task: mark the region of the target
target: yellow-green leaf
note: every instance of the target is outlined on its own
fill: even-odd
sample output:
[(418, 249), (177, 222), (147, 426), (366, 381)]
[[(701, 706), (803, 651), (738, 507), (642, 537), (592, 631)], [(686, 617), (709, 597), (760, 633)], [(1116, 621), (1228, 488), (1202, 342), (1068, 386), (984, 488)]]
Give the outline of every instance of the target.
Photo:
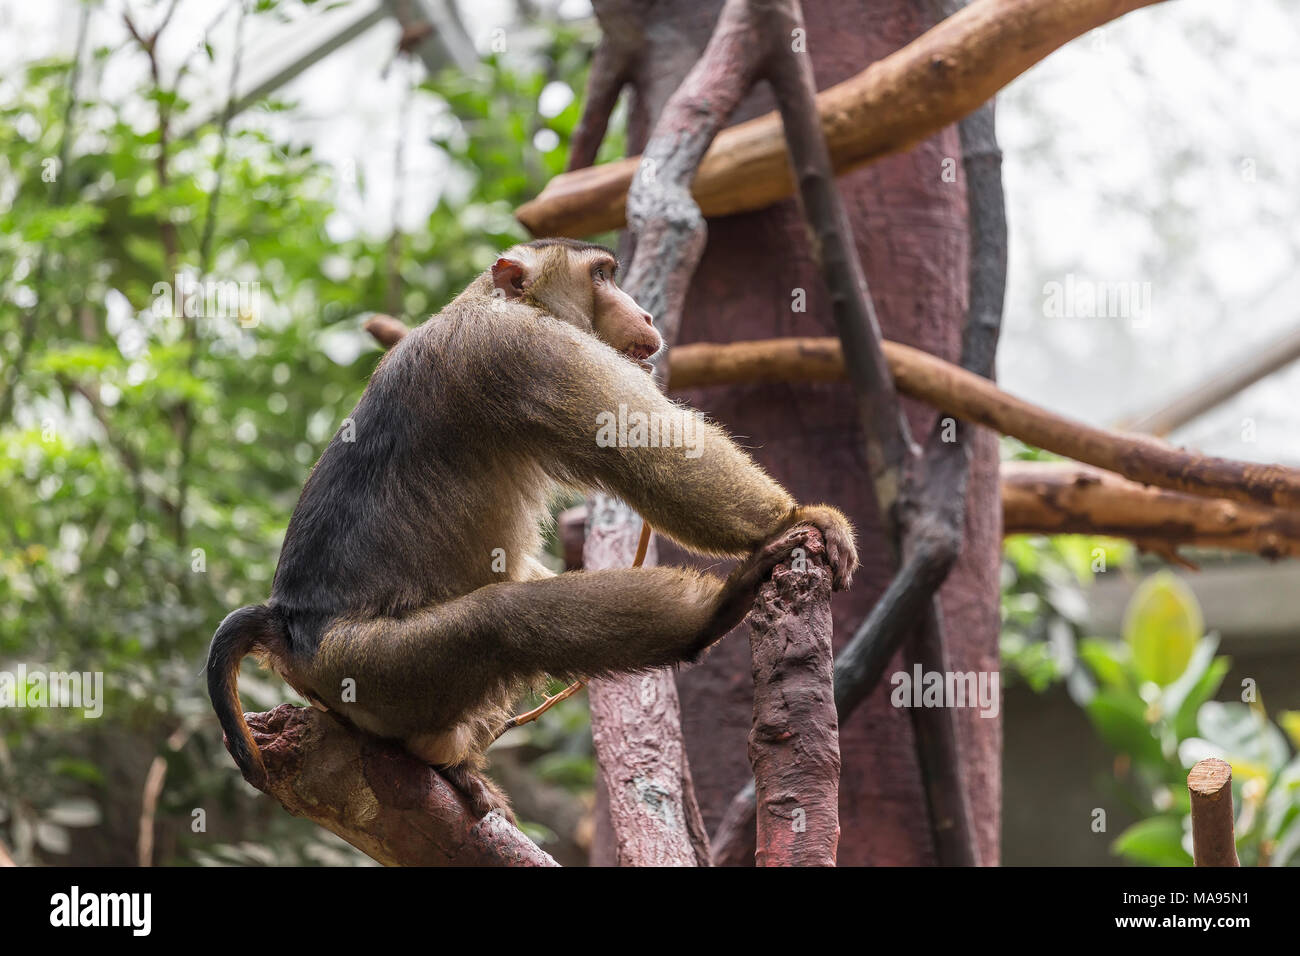
[(1176, 680), (1186, 669), (1203, 630), (1202, 613), (1196, 598), (1184, 582), (1168, 571), (1162, 571), (1143, 581), (1135, 593), (1126, 611), (1124, 623), (1124, 638), (1131, 645), (1134, 667), (1139, 677), (1164, 686)]

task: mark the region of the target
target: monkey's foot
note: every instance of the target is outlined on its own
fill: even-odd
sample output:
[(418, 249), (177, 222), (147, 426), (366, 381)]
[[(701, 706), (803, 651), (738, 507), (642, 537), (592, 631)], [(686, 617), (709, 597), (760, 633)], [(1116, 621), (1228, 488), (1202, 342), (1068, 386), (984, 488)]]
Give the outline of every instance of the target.
[(465, 765), (439, 767), (440, 774), (450, 783), (467, 799), (474, 814), (480, 818), (495, 810), (499, 811), (512, 825), (517, 823), (507, 797), (489, 778)]

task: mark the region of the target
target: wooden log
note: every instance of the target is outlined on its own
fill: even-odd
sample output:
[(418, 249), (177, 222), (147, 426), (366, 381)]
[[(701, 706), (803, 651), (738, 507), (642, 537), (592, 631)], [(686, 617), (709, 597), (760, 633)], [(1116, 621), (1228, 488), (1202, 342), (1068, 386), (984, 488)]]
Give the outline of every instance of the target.
[[(1128, 12), (1159, 0), (976, 0), (901, 49), (817, 96), (818, 111), (836, 173), (843, 173), (910, 146), (970, 113), (1020, 74), (1069, 41)], [(774, 111), (719, 133), (700, 165), (691, 191), (705, 217), (723, 216), (766, 207), (795, 193), (780, 120)], [(616, 162), (562, 174), (553, 179), (537, 198), (519, 208), (516, 218), (535, 235), (585, 236), (623, 226), (627, 194), (641, 157), (635, 156)]]
[[(590, 681), (588, 688), (592, 714), (592, 734), (611, 819), (615, 862), (621, 866), (706, 866), (709, 862), (708, 839), (689, 777), (689, 765), (680, 726), (680, 702), (672, 670), (661, 668), (642, 674)], [(601, 493), (588, 498), (593, 510), (583, 554), (584, 567), (591, 569), (632, 567), (639, 536), (640, 522), (625, 503)], [(654, 566), (655, 556), (653, 543), (645, 565)]]
[(1107, 535), (1130, 539), (1150, 549), (1157, 543), (1174, 548), (1185, 546), (1231, 550), (1255, 554), (1268, 559), (1300, 556), (1300, 513), (1222, 499), (1203, 498), (1139, 484), (1099, 469), (1067, 463), (1003, 462), (1001, 472), (1004, 534), (1022, 533)]
[(754, 715), (748, 750), (756, 781), (757, 840), (754, 861), (760, 866), (835, 866), (839, 836), (838, 801), (840, 765), (837, 718), (832, 683), (831, 573), (825, 562), (825, 546), (819, 534), (808, 535), (798, 569), (788, 563), (777, 568), (760, 590), (749, 619), (754, 688)]
[[(1098, 428), (1057, 415), (1000, 390), (992, 382), (923, 351), (886, 340), (884, 350), (899, 391), (957, 417), (1018, 438), (1034, 446), (1117, 473), (1135, 481), (1185, 493), (1292, 509), (1300, 508), (1300, 471), (1279, 465), (1249, 463), (1191, 453), (1144, 435), (1127, 435)], [(727, 344), (697, 343), (677, 348), (671, 358), (670, 389), (716, 384), (845, 380), (838, 340), (831, 338), (791, 338)]]
[(462, 795), (427, 764), (393, 744), (351, 730), (332, 717), (314, 709), (282, 704), (268, 713), (244, 715), (269, 771), (267, 791), (292, 814), (305, 817), (330, 830), (380, 863), (391, 866), (556, 866), (556, 862), (496, 811), (476, 819)]
[(1233, 803), (1231, 785), (1231, 767), (1227, 762), (1216, 758), (1207, 758), (1198, 762), (1188, 774), (1187, 783), (1191, 800), (1192, 835), (1195, 865), (1199, 867), (1240, 867), (1240, 862), (1235, 848)]

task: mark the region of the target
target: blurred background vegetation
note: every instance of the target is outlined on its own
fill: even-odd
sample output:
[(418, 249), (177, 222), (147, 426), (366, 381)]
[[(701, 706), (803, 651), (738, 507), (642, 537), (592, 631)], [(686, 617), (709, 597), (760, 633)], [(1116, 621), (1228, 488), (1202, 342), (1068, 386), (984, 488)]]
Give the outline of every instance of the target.
[[(483, 53), (483, 70), (443, 72), (411, 82), (404, 107), (438, 117), (421, 135), (439, 151), (444, 182), (427, 220), (404, 223), (402, 150), (383, 195), (394, 209), (388, 234), (335, 228), (338, 209), (375, 190), (364, 163), (339, 168), (264, 120), (297, 110), (293, 101), (264, 101), (251, 118), (188, 129), (184, 76), (238, 60), (240, 39), (338, 5), (263, 0), (224, 7), (236, 50), (219, 50), (205, 33), (180, 62), (159, 70), (144, 24), (157, 25), (166, 5), (132, 5), (141, 38), (117, 30), (107, 43), (95, 25), (117, 16), (96, 3), (78, 25), (75, 57), (32, 60), (0, 86), (0, 668), (107, 674), (103, 718), (87, 721), (77, 709), (0, 709), (0, 846), (19, 863), (364, 863), (362, 856), (314, 825), (293, 819), (245, 785), (225, 752), (198, 672), (215, 625), (229, 609), (265, 600), (286, 522), (310, 467), (362, 391), (380, 353), (359, 328), (364, 316), (382, 310), (414, 323), (442, 306), (504, 246), (525, 237), (511, 213), (563, 167), (597, 33), (591, 19), (562, 19), (547, 5), (530, 9), (524, 56)], [(1137, 556), (1122, 544), (1082, 538), (1014, 538), (1006, 543), (1003, 652), (1009, 679), (1043, 693), (1064, 685), (1114, 762), (1093, 803), (1121, 800), (1134, 822), (1104, 839), (1133, 862), (1187, 864), (1185, 768), (1202, 755), (1224, 755), (1235, 767), (1243, 862), (1300, 861), (1300, 716), (1279, 712), (1275, 722), (1237, 687), (1214, 700), (1229, 669), (1190, 594), (1172, 578), (1156, 577), (1136, 595), (1122, 637), (1098, 637), (1088, 629), (1086, 590), (1097, 573), (1145, 574)], [(514, 795), (529, 832), (564, 863), (580, 862), (587, 842), (593, 771), (584, 700), (575, 698), (494, 750), (494, 769)], [(246, 306), (188, 319), (167, 306), (177, 278), (257, 285)], [(290, 693), (248, 665), (239, 685), (248, 709), (270, 709)], [(602, 148), (602, 160), (623, 154), (618, 122)], [(1008, 444), (1006, 457), (1038, 455)], [(139, 77), (128, 90), (111, 78)]]

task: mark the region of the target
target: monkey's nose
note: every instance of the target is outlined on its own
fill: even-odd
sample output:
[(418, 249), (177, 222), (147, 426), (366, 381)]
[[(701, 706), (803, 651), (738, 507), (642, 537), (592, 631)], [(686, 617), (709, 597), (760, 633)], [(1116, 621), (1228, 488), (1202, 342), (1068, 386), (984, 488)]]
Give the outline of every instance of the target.
[(643, 310), (642, 316), (647, 324), (653, 327), (653, 316), (649, 313)]

